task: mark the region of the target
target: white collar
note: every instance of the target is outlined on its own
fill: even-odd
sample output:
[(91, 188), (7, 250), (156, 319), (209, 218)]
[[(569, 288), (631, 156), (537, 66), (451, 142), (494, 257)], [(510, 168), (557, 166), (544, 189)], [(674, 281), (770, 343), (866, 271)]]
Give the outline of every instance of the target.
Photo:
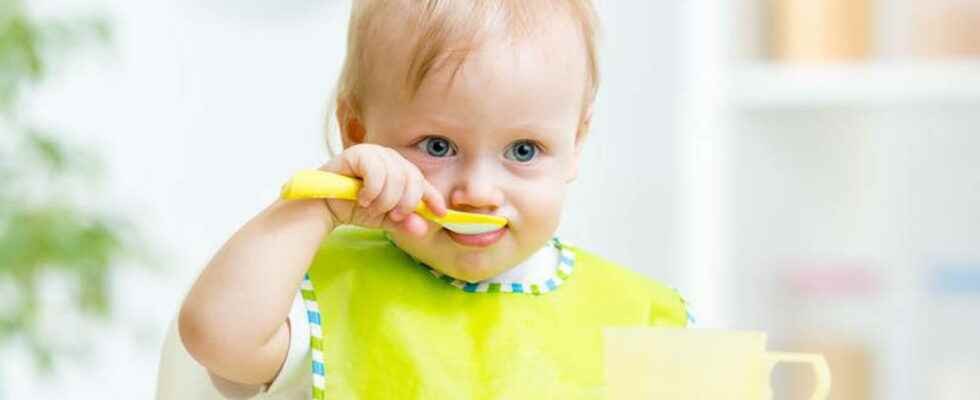
[(558, 249), (549, 241), (545, 246), (517, 265), (495, 276), (479, 282), (482, 283), (502, 283), (525, 282), (542, 282), (553, 276), (556, 268), (560, 260), (560, 254)]

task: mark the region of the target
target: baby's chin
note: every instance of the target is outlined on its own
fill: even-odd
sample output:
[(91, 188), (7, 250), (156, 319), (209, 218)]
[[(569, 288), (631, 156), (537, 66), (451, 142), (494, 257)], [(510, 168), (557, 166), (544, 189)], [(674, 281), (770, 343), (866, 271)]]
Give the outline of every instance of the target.
[(442, 273), (467, 282), (473, 283), (489, 279), (502, 273), (516, 265), (519, 261), (513, 261), (520, 256), (514, 253), (516, 249), (509, 232), (498, 242), (486, 248), (477, 248), (460, 246), (452, 240), (447, 232), (443, 231), (438, 238), (434, 238), (433, 244), (438, 244), (432, 248), (443, 250), (433, 255), (435, 265), (431, 267)]
[(487, 280), (503, 273), (519, 264), (545, 245), (551, 237), (547, 236), (533, 244), (523, 243), (520, 239), (528, 239), (520, 234), (520, 230), (508, 227), (506, 232), (498, 242), (484, 248), (463, 246), (453, 240), (444, 228), (430, 226), (430, 231), (423, 237), (416, 237), (406, 234), (393, 235), (399, 247), (438, 272), (460, 280), (472, 283)]
[(489, 261), (485, 264), (481, 263), (476, 263), (458, 262), (448, 268), (439, 268), (434, 266), (433, 268), (440, 272), (466, 282), (474, 283), (486, 280), (494, 277), (512, 268), (514, 265), (501, 265), (498, 263), (495, 264)]
[(467, 247), (456, 244), (445, 230), (437, 227), (435, 231), (431, 231), (423, 237), (417, 237), (406, 234), (393, 234), (392, 237), (398, 246), (413, 257), (421, 261), (434, 270), (457, 279), (472, 283), (491, 278), (513, 267), (518, 263), (511, 260), (519, 255), (514, 254), (515, 247), (509, 232), (498, 242), (485, 248)]

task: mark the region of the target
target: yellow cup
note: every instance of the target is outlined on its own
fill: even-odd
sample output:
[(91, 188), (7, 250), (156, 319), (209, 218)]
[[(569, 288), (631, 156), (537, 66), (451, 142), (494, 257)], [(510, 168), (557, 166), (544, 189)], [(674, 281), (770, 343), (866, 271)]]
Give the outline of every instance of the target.
[(810, 400), (824, 400), (829, 394), (831, 377), (827, 364), (822, 355), (766, 351), (766, 335), (762, 332), (664, 328), (609, 328), (604, 330), (604, 359), (607, 398), (612, 400), (631, 399), (716, 400), (768, 400), (773, 397), (770, 382), (772, 368), (779, 362), (806, 363), (812, 366), (815, 376), (816, 388)]

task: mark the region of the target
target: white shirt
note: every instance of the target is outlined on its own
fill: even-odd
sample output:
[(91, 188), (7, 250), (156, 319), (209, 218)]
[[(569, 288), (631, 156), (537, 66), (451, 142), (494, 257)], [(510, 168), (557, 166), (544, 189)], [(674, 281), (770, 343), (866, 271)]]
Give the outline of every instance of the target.
[[(163, 346), (158, 377), (157, 400), (203, 400), (228, 399), (296, 400), (309, 399), (312, 393), (312, 361), (309, 323), (301, 296), (297, 293), (288, 316), (290, 327), (290, 340), (288, 353), (279, 374), (267, 388), (263, 385), (244, 385), (228, 381), (210, 373), (190, 356), (180, 340), (175, 317), (171, 323)], [(559, 261), (559, 252), (550, 243), (522, 263), (486, 281), (491, 283), (514, 282), (538, 282), (552, 276)]]

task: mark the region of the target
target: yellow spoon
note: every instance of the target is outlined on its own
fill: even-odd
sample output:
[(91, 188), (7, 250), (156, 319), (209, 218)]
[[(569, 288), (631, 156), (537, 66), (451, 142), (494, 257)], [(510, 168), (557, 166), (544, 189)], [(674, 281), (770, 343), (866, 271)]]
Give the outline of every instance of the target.
[[(297, 173), (282, 187), (280, 197), (287, 200), (321, 198), (356, 200), (358, 193), (362, 186), (360, 179), (350, 177), (319, 170), (305, 170)], [(432, 213), (424, 203), (420, 202), (414, 211), (421, 216), (454, 232), (462, 234), (477, 234), (495, 231), (505, 226), (508, 221), (503, 217), (449, 210), (441, 217)]]

